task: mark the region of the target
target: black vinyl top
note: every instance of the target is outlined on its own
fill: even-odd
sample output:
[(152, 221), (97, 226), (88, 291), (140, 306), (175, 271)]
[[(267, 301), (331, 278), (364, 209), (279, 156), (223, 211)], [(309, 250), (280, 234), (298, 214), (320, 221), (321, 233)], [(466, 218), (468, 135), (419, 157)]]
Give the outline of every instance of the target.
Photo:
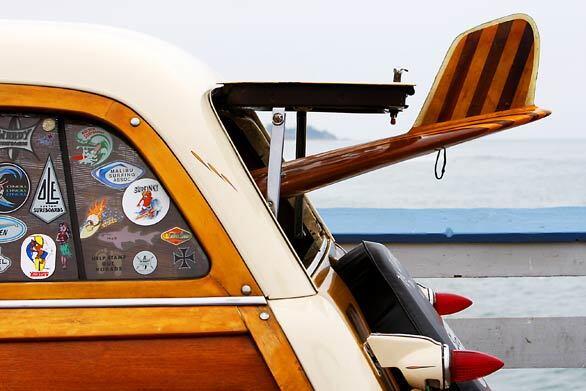
[(276, 82), (240, 82), (236, 83), (226, 83), (214, 91), (214, 102), (225, 106), (264, 111), (271, 110), (275, 107), (284, 107), (290, 111), (342, 112), (351, 113), (383, 113), (391, 111), (397, 112), (406, 108), (406, 96), (414, 94), (414, 85), (401, 83), (387, 84), (322, 83)]

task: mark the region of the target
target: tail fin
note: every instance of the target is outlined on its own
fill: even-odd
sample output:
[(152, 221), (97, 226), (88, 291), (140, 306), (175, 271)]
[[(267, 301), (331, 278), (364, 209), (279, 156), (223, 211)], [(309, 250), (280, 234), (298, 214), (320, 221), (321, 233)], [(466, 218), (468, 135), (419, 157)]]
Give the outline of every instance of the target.
[(473, 117), (533, 105), (539, 55), (539, 39), (535, 23), (528, 15), (516, 14), (481, 25), (462, 34), (455, 39), (449, 50), (420, 113), (413, 128), (421, 126)]

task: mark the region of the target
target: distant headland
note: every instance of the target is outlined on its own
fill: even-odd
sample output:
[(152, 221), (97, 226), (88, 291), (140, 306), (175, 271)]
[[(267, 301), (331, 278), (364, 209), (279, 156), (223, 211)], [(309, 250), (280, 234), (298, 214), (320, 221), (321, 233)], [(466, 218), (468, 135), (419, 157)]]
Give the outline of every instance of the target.
[[(328, 140), (337, 140), (338, 138), (333, 134), (325, 130), (320, 130), (315, 128), (311, 126), (307, 126), (307, 139)], [(286, 128), (285, 135), (285, 140), (294, 140), (296, 132), (295, 128)], [(265, 128), (270, 132), (272, 127), (268, 124), (265, 124)]]

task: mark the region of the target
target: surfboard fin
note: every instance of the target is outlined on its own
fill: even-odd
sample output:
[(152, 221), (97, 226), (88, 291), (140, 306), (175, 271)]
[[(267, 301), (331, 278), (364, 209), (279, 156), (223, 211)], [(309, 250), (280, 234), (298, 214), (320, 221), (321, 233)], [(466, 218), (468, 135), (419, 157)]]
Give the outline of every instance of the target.
[(427, 125), (457, 120), (534, 105), (535, 86), (538, 68), (539, 50), (539, 38), (534, 21), (528, 15), (516, 14), (481, 25), (460, 35), (454, 40), (436, 77), (429, 94), (415, 123), (414, 128)]
[[(330, 151), (282, 163), (281, 196), (288, 197), (304, 193), (369, 171), (506, 129), (522, 125), (548, 116), (550, 112), (534, 106), (534, 99), (539, 57), (539, 38), (534, 21), (528, 15), (516, 14), (481, 25), (458, 36), (450, 47), (419, 115), (410, 131), (402, 135)], [(252, 173), (259, 188), (264, 191), (266, 187), (266, 169), (259, 169)]]

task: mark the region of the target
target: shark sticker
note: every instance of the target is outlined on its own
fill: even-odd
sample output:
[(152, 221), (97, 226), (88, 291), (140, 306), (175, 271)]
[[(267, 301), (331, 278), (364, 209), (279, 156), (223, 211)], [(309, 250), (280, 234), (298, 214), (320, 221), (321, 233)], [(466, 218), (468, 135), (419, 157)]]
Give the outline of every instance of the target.
[(0, 163), (0, 213), (10, 213), (19, 209), (28, 199), (30, 191), (30, 181), (28, 176), (24, 169), (17, 165), (12, 163)]
[(152, 240), (159, 235), (159, 232), (153, 232), (148, 234), (144, 234), (139, 231), (132, 233), (126, 225), (125, 227), (117, 231), (103, 232), (98, 235), (98, 240), (112, 244), (119, 250), (125, 250), (134, 246), (138, 241), (149, 245), (153, 245)]
[(8, 158), (14, 161), (18, 156), (19, 151), (22, 150), (30, 152), (36, 157), (35, 153), (32, 146), (32, 137), (37, 124), (27, 127), (22, 127), (21, 122), (19, 117), (12, 117), (9, 122), (8, 129), (0, 128), (0, 149), (8, 149)]
[(26, 237), (21, 246), (21, 268), (24, 274), (29, 278), (35, 280), (48, 278), (55, 272), (56, 247), (54, 242), (49, 236), (42, 234), (34, 234)]
[(143, 275), (148, 275), (155, 271), (157, 264), (157, 258), (152, 252), (144, 250), (136, 254), (133, 260), (133, 266), (136, 272)]
[(46, 223), (50, 223), (66, 213), (65, 201), (64, 201), (51, 157), (49, 155), (46, 162), (33, 199), (30, 209), (30, 213), (34, 215)]
[(188, 231), (179, 227), (175, 227), (166, 231), (161, 234), (161, 240), (177, 246), (188, 241), (192, 239), (192, 234)]
[(18, 219), (8, 216), (0, 216), (0, 243), (8, 243), (16, 241), (20, 239), (25, 235), (27, 231), (27, 227), (25, 223)]
[(72, 156), (73, 160), (77, 161), (81, 164), (92, 166), (98, 165), (105, 161), (111, 154), (113, 147), (113, 141), (111, 135), (106, 130), (96, 127), (88, 127), (79, 131), (76, 135), (76, 140), (78, 144), (76, 148), (81, 152)]
[(166, 215), (170, 206), (170, 199), (160, 183), (156, 179), (144, 178), (136, 181), (128, 186), (123, 195), (122, 204), (125, 215), (135, 224), (145, 226), (149, 226), (160, 222)]
[(91, 174), (97, 180), (101, 183), (111, 188), (118, 190), (122, 190), (128, 187), (131, 183), (140, 178), (144, 174), (144, 170), (139, 167), (133, 165), (122, 161), (115, 161), (94, 169)]

